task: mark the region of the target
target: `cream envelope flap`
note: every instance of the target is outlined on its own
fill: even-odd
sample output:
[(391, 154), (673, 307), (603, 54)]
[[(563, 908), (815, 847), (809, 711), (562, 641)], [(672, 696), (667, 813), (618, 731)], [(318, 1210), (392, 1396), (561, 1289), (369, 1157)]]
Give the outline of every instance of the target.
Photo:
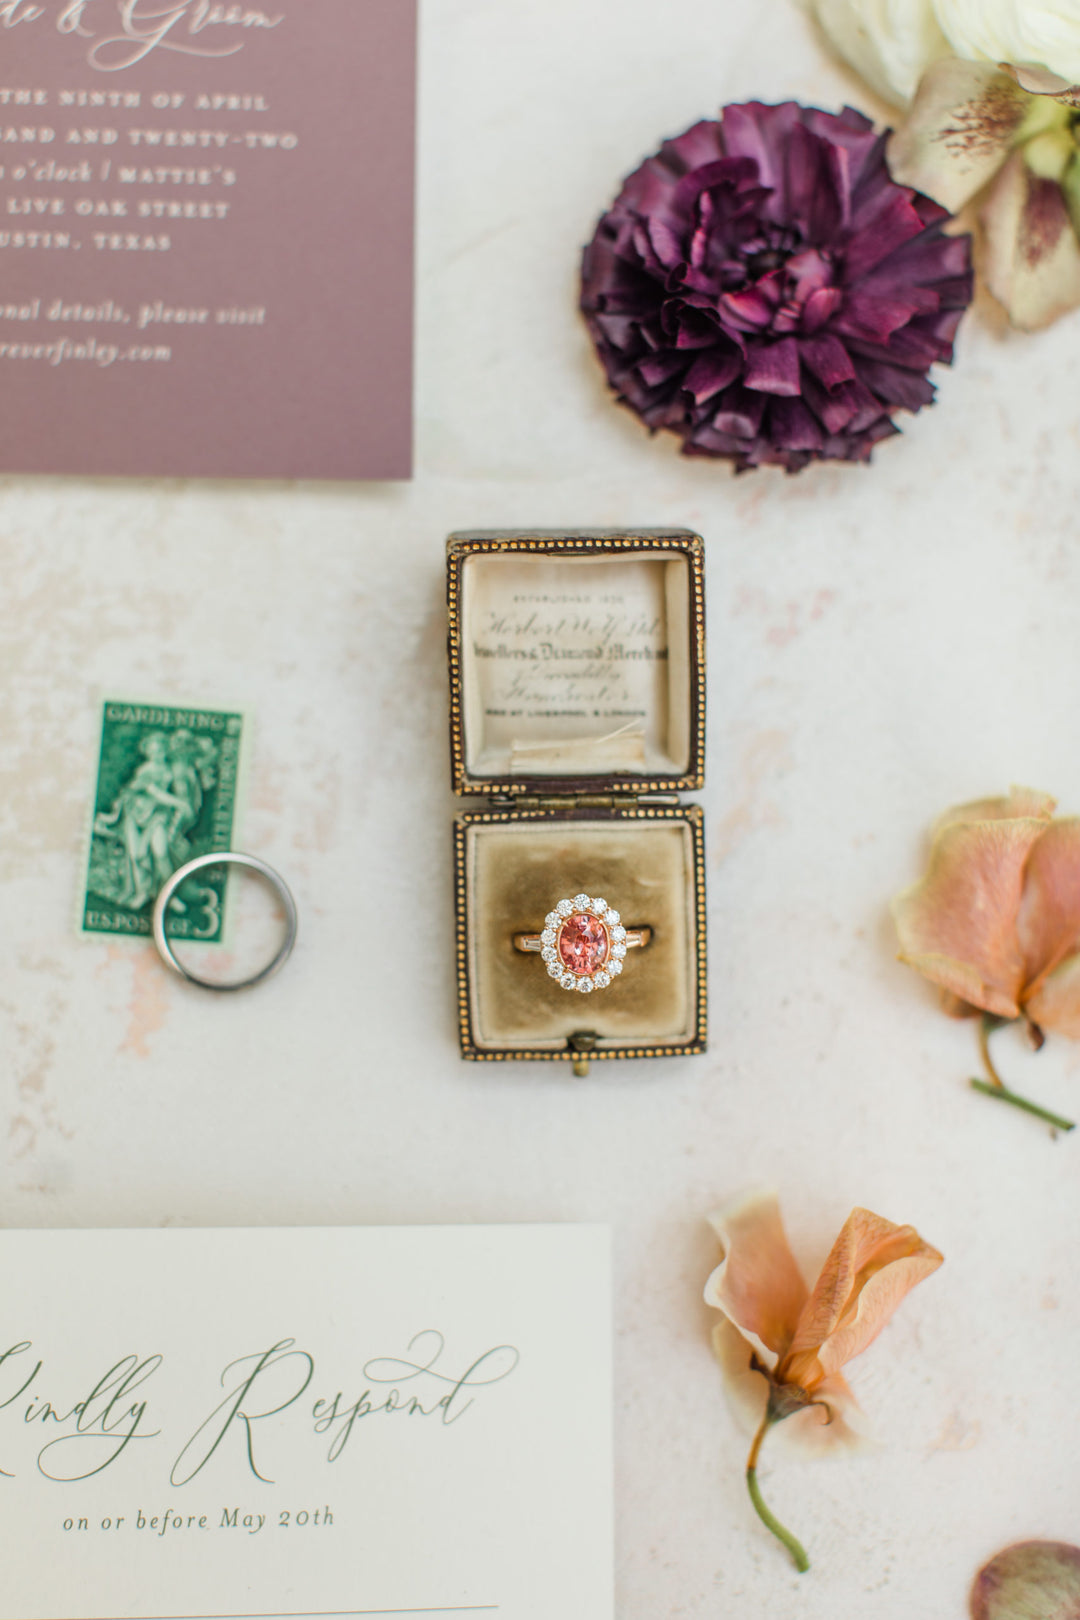
[(605, 1227), (551, 1226), (50, 1232), (0, 1232), (0, 1497), (6, 1530), (0, 1620), (305, 1620), (316, 1615), (489, 1615), (508, 1620), (612, 1620), (610, 1237)]

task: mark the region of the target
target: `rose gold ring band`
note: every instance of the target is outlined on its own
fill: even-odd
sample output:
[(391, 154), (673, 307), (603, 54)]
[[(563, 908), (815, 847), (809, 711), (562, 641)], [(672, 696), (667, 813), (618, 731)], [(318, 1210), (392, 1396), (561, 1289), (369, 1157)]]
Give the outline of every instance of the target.
[[(513, 945), (518, 951), (539, 953), (544, 948), (541, 933), (515, 933), (513, 937)], [(643, 948), (648, 945), (652, 936), (652, 929), (648, 927), (627, 928), (623, 943), (628, 949), (638, 947)]]

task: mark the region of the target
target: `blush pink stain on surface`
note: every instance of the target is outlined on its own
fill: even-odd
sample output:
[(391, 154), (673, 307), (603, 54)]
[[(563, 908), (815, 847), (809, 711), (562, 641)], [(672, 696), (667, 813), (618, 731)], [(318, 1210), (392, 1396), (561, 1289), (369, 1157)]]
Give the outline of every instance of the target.
[(558, 943), (559, 954), (566, 967), (579, 976), (590, 975), (606, 962), (609, 949), (609, 942), (606, 928), (600, 920), (585, 913), (577, 913), (568, 918), (560, 932)]
[[(169, 1006), (167, 975), (156, 955), (148, 947), (132, 960), (131, 993), (128, 1008), (128, 1025), (126, 1035), (120, 1050), (140, 1058), (149, 1058), (151, 1037), (159, 1032), (166, 1022)], [(114, 947), (115, 956), (127, 958), (127, 953), (118, 947)]]

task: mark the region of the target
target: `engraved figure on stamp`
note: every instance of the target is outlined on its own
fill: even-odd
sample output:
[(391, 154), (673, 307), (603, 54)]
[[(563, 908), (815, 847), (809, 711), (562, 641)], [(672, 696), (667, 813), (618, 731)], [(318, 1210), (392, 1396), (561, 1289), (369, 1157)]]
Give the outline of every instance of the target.
[[(169, 735), (161, 731), (151, 732), (140, 741), (139, 751), (144, 758), (120, 790), (111, 810), (98, 812), (93, 823), (94, 845), (104, 844), (92, 850), (92, 887), (114, 902), (138, 910), (148, 904), (171, 875), (189, 857), (191, 847), (186, 835), (197, 821), (205, 794), (214, 786), (217, 746), (208, 738), (180, 729)], [(174, 898), (174, 907), (183, 911), (183, 903)]]

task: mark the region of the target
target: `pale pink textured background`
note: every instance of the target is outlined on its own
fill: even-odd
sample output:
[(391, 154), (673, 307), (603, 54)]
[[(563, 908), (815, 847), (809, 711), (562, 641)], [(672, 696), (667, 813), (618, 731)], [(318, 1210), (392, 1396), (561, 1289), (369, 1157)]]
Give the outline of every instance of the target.
[[(1, 1219), (6, 1225), (611, 1219), (616, 1242), (618, 1620), (961, 1620), (974, 1568), (1012, 1537), (1077, 1537), (1080, 1147), (967, 1092), (973, 1032), (940, 1017), (930, 991), (895, 962), (886, 902), (920, 870), (923, 829), (946, 804), (1026, 780), (1080, 812), (1077, 511), (1080, 317), (1026, 339), (969, 319), (937, 405), (879, 451), (875, 466), (744, 477), (678, 455), (608, 403), (574, 309), (578, 249), (621, 178), (656, 142), (731, 98), (791, 95), (833, 107), (853, 93), (787, 0), (697, 0), (659, 9), (655, 0), (429, 0), (421, 49), (418, 476), (411, 486), (269, 487), (7, 480), (0, 485), (4, 694), (0, 793)], [(571, 523), (689, 524), (707, 536), (710, 668), (706, 825), (710, 908), (712, 1051), (697, 1061), (603, 1067), (585, 1084), (538, 1067), (464, 1067), (455, 1051), (442, 540), (453, 527)], [(95, 735), (89, 685), (206, 702), (249, 700), (258, 715), (246, 846), (285, 870), (301, 903), (301, 944), (286, 973), (249, 999), (217, 1003), (166, 979), (147, 949), (77, 942), (68, 932)], [(856, 1463), (764, 1465), (767, 1497), (807, 1542), (815, 1568), (800, 1578), (751, 1514), (741, 1479), (746, 1443), (729, 1414), (709, 1352), (700, 1290), (715, 1257), (703, 1212), (759, 1178), (777, 1183), (799, 1256), (812, 1271), (855, 1202), (917, 1225), (948, 1257), (851, 1374), (881, 1445)], [(1080, 1111), (1080, 1048), (1055, 1040), (1036, 1058), (1004, 1034), (999, 1059), (1017, 1086), (1068, 1112)], [(381, 960), (387, 921), (410, 926), (408, 952)]]

